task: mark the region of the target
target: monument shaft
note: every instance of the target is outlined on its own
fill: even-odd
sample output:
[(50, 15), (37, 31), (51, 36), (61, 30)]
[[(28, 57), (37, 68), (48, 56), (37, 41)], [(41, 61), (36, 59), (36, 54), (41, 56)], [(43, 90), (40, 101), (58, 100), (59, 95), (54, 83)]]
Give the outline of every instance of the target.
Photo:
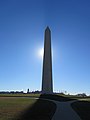
[(53, 93), (53, 89), (52, 76), (52, 59), (51, 44), (51, 32), (48, 26), (45, 31), (44, 42), (44, 49), (43, 64), (43, 68), (42, 83), (42, 93), (48, 94), (52, 94)]

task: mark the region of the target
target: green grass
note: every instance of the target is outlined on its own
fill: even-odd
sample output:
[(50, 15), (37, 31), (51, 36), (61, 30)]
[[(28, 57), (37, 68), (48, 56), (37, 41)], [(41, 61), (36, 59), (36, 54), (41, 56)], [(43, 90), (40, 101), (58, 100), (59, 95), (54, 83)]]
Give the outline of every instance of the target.
[(63, 102), (74, 100), (75, 100), (77, 99), (73, 97), (69, 97), (65, 95), (60, 95), (54, 94), (50, 95), (52, 94), (47, 94), (39, 96), (42, 98), (54, 100), (58, 101)]
[(41, 95), (39, 94), (0, 94), (0, 97), (39, 97)]
[(18, 115), (29, 106), (33, 106), (31, 105), (35, 104), (36, 100), (31, 99), (27, 98), (21, 98), (17, 97), (19, 98), (15, 97), (0, 97), (0, 120), (6, 120), (10, 119), (11, 120), (12, 118), (17, 116)]
[(10, 97), (6, 96), (8, 97), (0, 97), (0, 120), (34, 120), (32, 119), (37, 120), (50, 120), (52, 117), (56, 109), (56, 105), (52, 102), (50, 102), (46, 100), (35, 99), (27, 97)]
[(75, 110), (82, 120), (90, 120), (90, 98), (88, 98), (84, 99), (86, 98), (83, 99), (78, 101), (71, 104), (72, 108)]
[(79, 99), (90, 98), (90, 96), (82, 97), (83, 96), (71, 95), (66, 95), (56, 94), (56, 95), (68, 98), (73, 99), (77, 99), (75, 100)]
[[(72, 99), (83, 99), (83, 98), (90, 98), (90, 97), (80, 97), (80, 96), (75, 96), (75, 95), (61, 95), (61, 94), (53, 94), (52, 96), (54, 97), (51, 97), (51, 95), (45, 95), (45, 97), (47, 97), (47, 98), (51, 98), (51, 99), (59, 100), (62, 97), (62, 98), (65, 98), (66, 101), (68, 101), (68, 100), (72, 100)], [(0, 94), (0, 97), (36, 97), (39, 98), (41, 96), (41, 94), (33, 94), (33, 93), (32, 94)], [(58, 96), (56, 97), (56, 96)], [(58, 97), (58, 98), (57, 98)]]
[[(82, 119), (83, 120), (90, 120), (90, 97), (88, 98), (84, 97), (86, 98), (74, 96), (58, 95), (60, 94), (56, 95), (57, 94), (49, 95), (32, 94), (0, 94), (0, 120), (51, 120), (52, 117), (55, 112), (56, 108), (56, 106), (53, 102), (46, 100), (41, 100), (43, 99), (42, 98), (49, 99), (59, 101), (61, 102), (66, 101), (77, 100), (81, 99), (81, 100), (72, 104), (73, 109), (79, 114)], [(36, 97), (37, 98), (41, 98), (42, 99), (33, 99)]]

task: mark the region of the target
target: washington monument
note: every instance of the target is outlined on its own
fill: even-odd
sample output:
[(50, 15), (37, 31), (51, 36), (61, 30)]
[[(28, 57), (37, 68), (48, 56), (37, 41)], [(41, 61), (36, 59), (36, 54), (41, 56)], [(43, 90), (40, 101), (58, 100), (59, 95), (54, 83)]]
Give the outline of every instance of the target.
[(45, 30), (44, 39), (44, 51), (43, 62), (43, 66), (42, 81), (42, 94), (52, 94), (53, 92), (53, 88), (52, 73), (52, 58), (51, 43), (51, 32), (48, 26)]

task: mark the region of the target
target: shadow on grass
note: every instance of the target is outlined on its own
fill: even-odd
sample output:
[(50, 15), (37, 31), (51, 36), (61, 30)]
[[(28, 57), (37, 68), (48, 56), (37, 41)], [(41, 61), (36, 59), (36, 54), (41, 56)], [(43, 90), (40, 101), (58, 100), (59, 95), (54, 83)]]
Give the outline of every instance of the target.
[(75, 100), (77, 99), (73, 98), (62, 96), (54, 94), (50, 95), (52, 94), (43, 94), (45, 95), (41, 95), (40, 98), (48, 99), (58, 101), (63, 102)]
[(56, 104), (55, 103), (51, 101), (45, 100), (43, 99), (47, 99), (59, 101), (67, 101), (74, 100), (76, 99), (72, 99), (70, 98), (57, 95), (43, 94), (44, 95), (40, 95), (39, 100), (38, 98), (36, 102), (32, 107), (28, 107), (27, 110), (23, 111), (20, 116), (16, 119), (12, 119), (15, 120), (51, 120), (56, 110)]
[(19, 117), (12, 120), (51, 120), (56, 110), (56, 104), (52, 102), (47, 100), (41, 99), (43, 95), (42, 95), (38, 98), (40, 99), (37, 99), (36, 103), (31, 107), (32, 106), (29, 107), (18, 116)]
[(71, 104), (71, 105), (74, 110), (75, 110), (82, 120), (90, 120), (90, 101), (78, 101)]

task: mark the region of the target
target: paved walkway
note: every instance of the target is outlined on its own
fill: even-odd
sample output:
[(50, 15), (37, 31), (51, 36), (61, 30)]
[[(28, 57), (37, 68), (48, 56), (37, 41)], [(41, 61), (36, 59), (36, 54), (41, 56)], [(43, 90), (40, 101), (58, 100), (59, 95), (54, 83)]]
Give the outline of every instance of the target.
[(79, 116), (77, 114), (72, 108), (70, 104), (76, 101), (71, 101), (63, 102), (53, 101), (57, 106), (56, 112), (55, 113), (52, 119), (53, 120), (81, 120)]
[[(76, 112), (72, 109), (71, 104), (72, 103), (78, 100), (69, 101), (63, 102), (61, 102), (57, 101), (48, 99), (41, 98), (41, 99), (51, 101), (55, 103), (57, 107), (54, 115), (52, 119), (53, 120), (81, 120), (81, 119)], [(33, 98), (36, 99), (40, 99), (38, 98)]]

